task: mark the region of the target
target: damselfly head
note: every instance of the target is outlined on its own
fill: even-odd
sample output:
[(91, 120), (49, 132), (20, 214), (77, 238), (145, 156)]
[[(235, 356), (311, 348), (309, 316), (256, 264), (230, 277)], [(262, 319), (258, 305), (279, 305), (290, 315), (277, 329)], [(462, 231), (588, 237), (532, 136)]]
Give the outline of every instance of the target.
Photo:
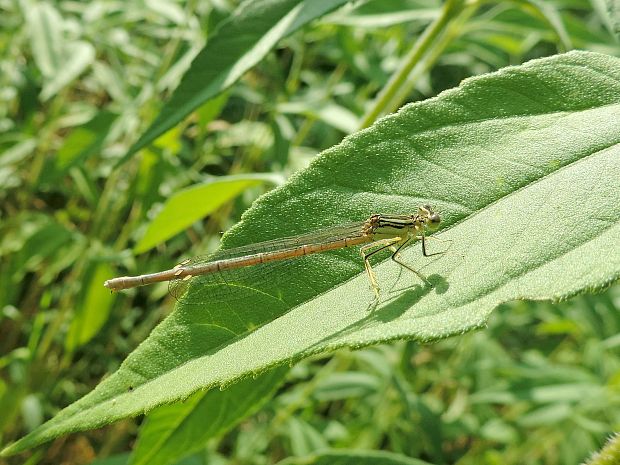
[(439, 214), (433, 211), (432, 207), (429, 205), (426, 205), (419, 207), (419, 214), (421, 218), (425, 221), (427, 228), (431, 231), (437, 230), (441, 222), (441, 218)]

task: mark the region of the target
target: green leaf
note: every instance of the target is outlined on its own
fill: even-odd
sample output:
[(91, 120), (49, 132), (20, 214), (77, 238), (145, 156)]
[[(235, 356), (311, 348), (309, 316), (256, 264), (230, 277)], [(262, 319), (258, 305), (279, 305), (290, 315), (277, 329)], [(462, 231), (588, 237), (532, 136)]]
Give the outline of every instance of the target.
[(376, 451), (350, 450), (340, 450), (328, 451), (330, 450), (303, 457), (291, 458), (278, 462), (278, 465), (430, 465), (428, 462), (393, 453)]
[[(397, 213), (414, 212), (418, 205), (429, 203), (443, 215), (443, 229), (435, 236), (450, 243), (450, 251), (439, 258), (424, 259), (418, 243), (403, 252), (403, 259), (426, 274), (434, 286), (423, 286), (416, 277), (387, 259), (374, 267), (383, 290), (381, 302), (372, 307), (372, 295), (357, 250), (349, 249), (308, 256), (266, 269), (249, 268), (238, 271), (223, 301), (199, 287), (189, 288), (188, 297), (118, 369), (92, 392), (25, 437), (2, 452), (12, 454), (69, 432), (98, 427), (187, 397), (200, 390), (229, 384), (270, 368), (345, 346), (354, 348), (400, 339), (431, 341), (483, 327), (491, 311), (501, 303), (517, 299), (562, 299), (590, 290), (603, 288), (620, 276), (620, 59), (588, 52), (571, 52), (465, 80), (460, 86), (424, 102), (412, 104), (328, 150), (286, 184), (259, 199), (222, 241), (225, 248), (306, 232), (318, 227), (365, 219), (373, 212)], [(447, 243), (428, 242), (433, 251), (444, 250)]]
[(64, 45), (63, 50), (63, 64), (50, 79), (46, 81), (40, 94), (41, 99), (44, 101), (49, 99), (57, 94), (61, 90), (86, 70), (93, 62), (95, 58), (95, 48), (91, 43), (84, 41), (72, 41)]
[(24, 2), (24, 16), (28, 23), (30, 35), (30, 42), (36, 64), (44, 77), (44, 84), (40, 96), (42, 100), (46, 100), (55, 95), (64, 87), (83, 72), (95, 59), (95, 48), (88, 42), (77, 40), (69, 40), (65, 38), (65, 30), (70, 28), (59, 13), (51, 4), (44, 2), (31, 4)]
[(124, 453), (122, 454), (118, 454), (107, 457), (95, 459), (90, 465), (127, 465), (129, 462), (129, 453)]
[(374, 375), (366, 373), (356, 372), (339, 372), (331, 375), (317, 384), (313, 396), (317, 399), (324, 402), (346, 399), (350, 397), (363, 397), (369, 395), (378, 390), (381, 386), (380, 380)]
[(266, 182), (277, 183), (279, 179), (273, 175), (251, 174), (220, 177), (212, 181), (192, 186), (177, 192), (167, 200), (162, 209), (149, 224), (144, 235), (136, 245), (133, 252), (137, 254), (145, 252), (186, 229), (194, 223), (209, 214), (247, 189)]
[(32, 50), (34, 61), (44, 77), (50, 77), (54, 75), (61, 66), (63, 57), (62, 46), (64, 44), (62, 27), (63, 25), (63, 19), (57, 9), (47, 2), (42, 2), (35, 4), (23, 3), (24, 10), (23, 14), (28, 23), (28, 30), (30, 34), (30, 46)]
[[(612, 31), (618, 36), (620, 36), (620, 2), (617, 0), (606, 0), (606, 5), (609, 16), (608, 20), (611, 26)], [(594, 5), (596, 9), (598, 1), (594, 1)]]
[(309, 102), (304, 101), (300, 102), (289, 102), (278, 105), (277, 109), (279, 113), (301, 114), (322, 120), (329, 125), (347, 134), (354, 132), (359, 126), (359, 118), (349, 110), (337, 104), (326, 102)]
[(568, 50), (572, 48), (571, 39), (562, 21), (562, 19), (556, 7), (548, 2), (537, 0), (520, 0), (519, 2), (526, 11), (533, 10), (534, 13), (539, 15), (547, 21), (549, 25), (553, 28), (557, 35), (560, 43), (564, 50)]
[(266, 373), (255, 379), (250, 378), (236, 384), (226, 391), (215, 390), (198, 392), (184, 402), (161, 407), (150, 413), (142, 428), (130, 462), (131, 465), (161, 465), (175, 463), (183, 457), (204, 448), (208, 440), (231, 428), (241, 420), (257, 410), (264, 402), (270, 398), (287, 373), (287, 368), (280, 367)]
[(72, 352), (82, 345), (91, 340), (98, 332), (108, 319), (110, 311), (114, 298), (112, 294), (100, 285), (101, 281), (113, 276), (114, 272), (108, 264), (100, 264), (95, 267), (83, 300), (72, 320), (65, 342), (65, 347), (68, 351)]
[(67, 248), (73, 245), (79, 246), (83, 238), (75, 231), (71, 231), (53, 217), (47, 214), (24, 211), (12, 217), (0, 222), (0, 301), (4, 305), (17, 302), (23, 286), (28, 286), (27, 273), (40, 271), (38, 279), (50, 283), (46, 280), (47, 271), (56, 266), (66, 256)]
[(216, 97), (207, 101), (196, 110), (197, 121), (200, 128), (207, 128), (208, 123), (214, 120), (220, 113), (229, 99), (229, 92), (223, 92)]
[(439, 16), (440, 12), (436, 4), (425, 2), (394, 2), (385, 1), (381, 2), (370, 2), (360, 3), (353, 9), (345, 9), (337, 11), (325, 18), (322, 22), (330, 24), (349, 26), (356, 28), (377, 28), (388, 27), (403, 23), (410, 23), (415, 22), (422, 23), (426, 23), (430, 22)]
[(617, 0), (591, 0), (590, 2), (593, 10), (597, 13), (598, 18), (608, 31), (613, 34), (614, 32), (614, 26), (613, 22), (614, 8), (616, 9), (615, 15), (620, 14), (620, 2)]
[(64, 140), (63, 145), (59, 148), (54, 157), (41, 175), (39, 182), (48, 183), (55, 182), (72, 167), (82, 163), (86, 159), (101, 150), (104, 141), (109, 132), (111, 126), (118, 115), (107, 111), (99, 111), (90, 121), (74, 129)]
[(242, 3), (232, 16), (224, 21), (209, 39), (207, 44), (198, 54), (176, 90), (153, 123), (130, 149), (123, 161), (179, 122), (202, 104), (219, 94), (234, 83), (248, 70), (257, 64), (283, 38), (298, 30), (305, 25), (344, 4), (348, 0), (250, 0)]
[(285, 433), (289, 440), (292, 454), (296, 456), (306, 455), (316, 450), (321, 450), (329, 448), (325, 438), (321, 435), (317, 429), (303, 419), (296, 416), (290, 416), (285, 425)]

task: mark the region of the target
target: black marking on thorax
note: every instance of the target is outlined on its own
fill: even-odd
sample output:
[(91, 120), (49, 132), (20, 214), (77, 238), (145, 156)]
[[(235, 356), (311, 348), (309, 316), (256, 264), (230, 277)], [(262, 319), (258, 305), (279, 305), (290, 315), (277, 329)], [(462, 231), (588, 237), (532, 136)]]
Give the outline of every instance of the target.
[(392, 218), (388, 218), (380, 217), (377, 223), (377, 227), (390, 227), (396, 229), (403, 229), (410, 228), (416, 224), (417, 219), (414, 217)]

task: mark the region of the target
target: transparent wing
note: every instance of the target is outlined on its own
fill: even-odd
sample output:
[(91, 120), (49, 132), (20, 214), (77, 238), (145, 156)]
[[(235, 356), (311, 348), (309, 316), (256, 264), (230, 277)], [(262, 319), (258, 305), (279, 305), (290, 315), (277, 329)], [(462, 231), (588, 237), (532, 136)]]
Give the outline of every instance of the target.
[[(223, 271), (199, 275), (170, 281), (169, 286), (169, 293), (177, 299), (185, 302), (196, 303), (219, 301), (240, 298), (248, 291), (256, 293), (267, 287), (272, 288), (291, 273), (286, 269), (291, 267), (291, 262), (302, 264), (304, 256), (294, 258)], [(219, 250), (212, 254), (190, 258), (180, 263), (177, 267), (187, 270), (201, 266), (217, 260), (223, 260), (252, 255), (265, 252), (288, 251), (303, 245), (318, 245), (363, 235), (365, 222), (358, 222), (339, 226), (327, 228), (296, 236), (267, 241), (230, 249)]]

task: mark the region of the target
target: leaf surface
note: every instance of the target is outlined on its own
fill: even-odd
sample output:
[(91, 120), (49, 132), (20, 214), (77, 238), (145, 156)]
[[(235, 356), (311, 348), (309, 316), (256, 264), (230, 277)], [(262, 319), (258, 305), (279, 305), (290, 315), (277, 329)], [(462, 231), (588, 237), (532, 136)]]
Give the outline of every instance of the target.
[[(286, 184), (259, 199), (222, 241), (225, 248), (307, 232), (319, 227), (363, 219), (374, 213), (414, 213), (418, 205), (429, 203), (443, 215), (443, 228), (435, 236), (444, 242), (428, 241), (433, 251), (451, 248), (444, 256), (424, 259), (418, 243), (404, 251), (404, 260), (427, 275), (434, 286), (423, 286), (416, 277), (387, 259), (375, 266), (383, 299), (372, 309), (372, 295), (357, 250), (349, 249), (307, 256), (259, 274), (247, 268), (238, 274), (227, 299), (206, 300), (202, 304), (182, 303), (125, 361), (119, 369), (91, 392), (2, 453), (11, 454), (69, 432), (101, 426), (124, 417), (147, 412), (155, 406), (184, 399), (201, 389), (223, 386), (278, 365), (345, 346), (356, 348), (398, 339), (436, 340), (484, 326), (489, 314), (498, 304), (515, 299), (560, 299), (605, 286), (620, 277), (620, 59), (588, 52), (570, 52), (466, 80), (458, 87), (426, 101), (410, 105), (328, 150)], [(188, 292), (199, 298), (205, 289), (193, 287)]]

